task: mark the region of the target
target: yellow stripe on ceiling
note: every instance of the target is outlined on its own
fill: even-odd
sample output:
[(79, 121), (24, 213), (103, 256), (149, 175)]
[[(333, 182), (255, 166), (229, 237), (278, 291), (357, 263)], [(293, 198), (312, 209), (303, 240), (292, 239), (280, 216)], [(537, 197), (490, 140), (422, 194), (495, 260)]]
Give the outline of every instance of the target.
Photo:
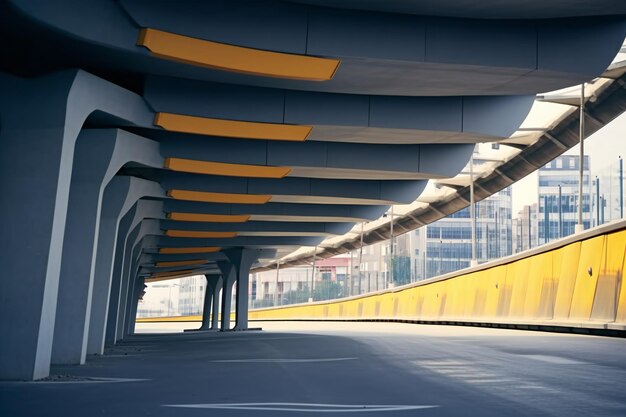
[(159, 249), (159, 254), (187, 254), (208, 253), (213, 253), (218, 252), (222, 249), (219, 247), (163, 247)]
[(166, 193), (172, 198), (181, 200), (205, 202), (221, 203), (244, 204), (265, 204), (271, 199), (272, 195), (244, 194), (222, 193), (205, 192), (173, 189)]
[(305, 141), (312, 129), (312, 126), (253, 122), (210, 118), (178, 114), (164, 112), (160, 112), (155, 115), (154, 125), (159, 126), (169, 131), (222, 137), (254, 139), (290, 141)]
[(246, 222), (250, 219), (250, 215), (218, 215), (212, 214), (190, 213), (171, 212), (167, 215), (168, 219), (180, 221), (210, 222), (217, 223), (241, 223)]
[(201, 238), (233, 238), (237, 236), (237, 232), (224, 232), (202, 231), (197, 231), (175, 230), (166, 230), (165, 233), (166, 236), (175, 237)]
[(157, 267), (169, 267), (178, 266), (195, 265), (199, 265), (208, 263), (208, 260), (197, 259), (197, 260), (174, 261), (168, 261), (156, 262), (155, 265)]
[(266, 166), (239, 164), (223, 163), (177, 158), (166, 158), (164, 167), (174, 171), (200, 174), (213, 175), (242, 177), (265, 178), (284, 178), (291, 170), (291, 168), (285, 167)]
[(146, 47), (155, 56), (188, 64), (206, 67), (214, 69), (262, 76), (313, 81), (327, 81), (332, 79), (340, 64), (341, 60), (269, 51), (232, 45), (190, 37), (150, 28), (144, 28), (140, 30), (137, 44)]
[(160, 272), (156, 272), (152, 273), (150, 277), (153, 278), (161, 277), (178, 276), (193, 273), (194, 269), (188, 269), (190, 270), (176, 271)]

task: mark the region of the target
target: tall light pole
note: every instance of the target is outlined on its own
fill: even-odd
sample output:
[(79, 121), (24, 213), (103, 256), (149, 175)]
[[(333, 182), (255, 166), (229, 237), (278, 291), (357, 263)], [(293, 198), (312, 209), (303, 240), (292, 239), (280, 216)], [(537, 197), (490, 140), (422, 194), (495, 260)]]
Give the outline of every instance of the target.
[(360, 295), (361, 293), (362, 279), (362, 264), (363, 248), (363, 244), (364, 224), (362, 221), (361, 226), (360, 242), (359, 263), (359, 275), (358, 291)]
[(583, 216), (582, 212), (583, 204), (583, 184), (584, 162), (584, 116), (585, 112), (584, 108), (585, 92), (585, 85), (584, 82), (581, 86), (580, 108), (579, 139), (580, 152), (579, 171), (579, 179), (578, 202), (578, 220), (575, 229), (575, 233), (580, 233), (584, 231)]
[(600, 203), (600, 181), (598, 176), (596, 176), (596, 224), (598, 227), (601, 223), (600, 222), (600, 212), (601, 208)]
[(390, 235), (390, 261), (389, 280), (388, 287), (393, 288), (394, 284), (394, 227), (394, 207), (392, 204), (391, 208)]
[(558, 217), (559, 215), (558, 222), (559, 231), (558, 233), (558, 237), (561, 238), (563, 237), (562, 220), (562, 189), (560, 183), (558, 186)]
[(529, 204), (528, 209), (528, 249), (531, 249), (532, 245), (531, 230), (532, 232), (531, 225), (531, 208)]
[(476, 228), (475, 207), (474, 184), (473, 155), (473, 151), (470, 160), (470, 206), (471, 228), (471, 259), (470, 266), (477, 266), (476, 251)]
[(275, 287), (274, 302), (274, 306), (277, 306), (278, 304), (278, 287), (279, 279), (280, 263), (281, 262), (277, 261), (276, 268)]
[(313, 260), (312, 266), (311, 281), (310, 291), (309, 302), (312, 302), (313, 300), (314, 283), (315, 277), (316, 260), (317, 246), (315, 246)]
[(550, 213), (548, 210), (548, 197), (547, 195), (543, 197), (543, 243), (548, 243), (550, 240)]
[(624, 161), (620, 155), (619, 160), (619, 215), (620, 219), (624, 219)]

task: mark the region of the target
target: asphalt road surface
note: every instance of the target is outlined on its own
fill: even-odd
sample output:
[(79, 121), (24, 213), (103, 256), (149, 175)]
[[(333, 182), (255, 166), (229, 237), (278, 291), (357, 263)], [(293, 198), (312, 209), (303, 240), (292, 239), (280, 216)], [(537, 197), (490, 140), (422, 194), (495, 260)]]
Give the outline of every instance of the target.
[(563, 335), (535, 332), (447, 326), (377, 323), (264, 323), (250, 323), (263, 327), (263, 331), (215, 333), (197, 332), (179, 333), (182, 328), (197, 327), (198, 323), (144, 324), (138, 326), (138, 335), (98, 357), (90, 357), (85, 366), (53, 367), (51, 380), (32, 382), (0, 382), (0, 416), (175, 416), (179, 417), (298, 416), (332, 415), (343, 416), (498, 416), (626, 416), (626, 340), (594, 336)]

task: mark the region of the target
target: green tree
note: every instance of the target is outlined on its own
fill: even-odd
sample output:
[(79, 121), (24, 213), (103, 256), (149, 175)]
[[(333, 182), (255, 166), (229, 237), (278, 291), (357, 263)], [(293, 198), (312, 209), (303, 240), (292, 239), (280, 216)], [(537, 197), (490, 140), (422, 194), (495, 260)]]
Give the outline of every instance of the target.
[(410, 258), (407, 256), (394, 256), (393, 260), (388, 260), (389, 270), (393, 270), (393, 275), (394, 285), (398, 286), (407, 284), (411, 282), (411, 273)]
[(292, 304), (303, 303), (308, 302), (309, 296), (309, 291), (308, 286), (304, 285), (303, 288), (290, 291), (283, 294), (283, 304)]
[(328, 300), (342, 297), (342, 286), (336, 282), (328, 280), (317, 282), (313, 294), (314, 301)]

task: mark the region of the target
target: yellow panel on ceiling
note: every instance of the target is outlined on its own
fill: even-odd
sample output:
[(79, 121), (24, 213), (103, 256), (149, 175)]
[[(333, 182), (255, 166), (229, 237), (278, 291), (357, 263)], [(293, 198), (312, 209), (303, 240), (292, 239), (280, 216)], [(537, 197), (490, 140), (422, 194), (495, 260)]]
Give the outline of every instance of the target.
[(262, 76), (313, 81), (327, 81), (333, 78), (340, 64), (340, 60), (303, 55), (275, 52), (226, 44), (195, 38), (150, 28), (144, 28), (140, 30), (137, 44), (145, 47), (155, 56), (188, 64), (206, 67), (214, 69)]
[(159, 272), (155, 272), (151, 274), (150, 278), (166, 277), (177, 276), (185, 276), (185, 274), (187, 274), (186, 276), (188, 276), (194, 272), (193, 268), (188, 270), (177, 271)]
[(207, 260), (198, 259), (196, 260), (172, 261), (168, 261), (156, 262), (155, 265), (157, 267), (171, 267), (176, 266), (197, 265), (205, 264), (209, 261)]
[(284, 178), (292, 169), (288, 167), (265, 166), (212, 162), (178, 158), (166, 158), (164, 166), (169, 169), (175, 171), (200, 174), (226, 176), (264, 178)]
[(206, 253), (211, 253), (218, 252), (222, 249), (219, 247), (163, 247), (159, 249), (159, 253), (164, 254), (185, 254)]
[(287, 141), (305, 141), (312, 130), (312, 126), (298, 125), (292, 125), (277, 123), (266, 123), (210, 118), (162, 112), (160, 112), (155, 115), (154, 124), (161, 127), (166, 130), (185, 133), (234, 138), (255, 139)]
[(165, 234), (166, 236), (175, 237), (200, 238), (233, 238), (237, 236), (237, 233), (233, 232), (224, 232), (202, 231), (173, 230), (166, 230)]
[(193, 201), (206, 202), (221, 203), (244, 204), (265, 204), (271, 199), (272, 195), (242, 194), (205, 192), (173, 189), (168, 191), (167, 195), (175, 199)]
[(250, 215), (219, 215), (213, 214), (191, 213), (172, 212), (167, 215), (168, 219), (180, 221), (208, 222), (221, 223), (241, 223), (246, 222), (250, 219)]

